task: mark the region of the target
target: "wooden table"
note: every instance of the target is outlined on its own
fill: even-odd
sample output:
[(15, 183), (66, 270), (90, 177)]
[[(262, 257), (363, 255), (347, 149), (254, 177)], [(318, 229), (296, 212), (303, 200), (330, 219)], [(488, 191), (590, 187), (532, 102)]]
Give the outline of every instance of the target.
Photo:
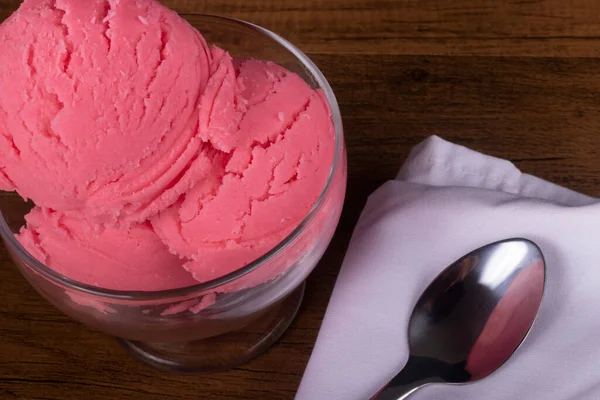
[[(344, 117), (349, 156), (349, 185), (346, 209), (335, 240), (308, 283), (308, 291), (298, 318), (282, 339), (266, 354), (238, 369), (210, 376), (182, 376), (159, 373), (135, 362), (109, 337), (96, 333), (62, 315), (35, 293), (15, 269), (5, 249), (0, 247), (0, 399), (124, 399), (293, 399), (314, 343), (353, 227), (368, 194), (397, 171), (412, 146), (433, 133), (483, 152), (512, 160), (525, 171), (590, 195), (600, 195), (600, 2), (590, 0), (165, 0), (166, 4), (185, 16), (197, 13), (212, 13), (244, 19), (261, 25), (283, 35), (309, 54), (327, 75), (339, 99)], [(0, 0), (0, 19), (4, 19), (17, 6), (17, 0)]]

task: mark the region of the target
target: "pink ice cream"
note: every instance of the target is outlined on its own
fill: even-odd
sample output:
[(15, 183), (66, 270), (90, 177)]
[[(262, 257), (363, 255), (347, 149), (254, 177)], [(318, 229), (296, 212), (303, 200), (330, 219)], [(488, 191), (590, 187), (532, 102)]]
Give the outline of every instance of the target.
[(208, 48), (199, 33), (175, 13), (153, 1), (109, 0), (27, 0), (0, 28), (0, 149), (3, 180), (0, 189), (17, 190), (23, 197), (32, 199), (38, 206), (63, 211), (77, 210), (88, 214), (114, 217), (136, 213), (147, 214), (172, 203), (193, 183), (191, 177), (181, 175), (186, 172), (203, 174), (205, 155), (198, 137), (198, 101), (207, 84), (211, 59)]
[(223, 49), (208, 46), (200, 34), (183, 19), (154, 0), (27, 0), (0, 28), (0, 190), (15, 191), (37, 204), (18, 239), (38, 259), (70, 278), (101, 287), (125, 290), (155, 290), (186, 286), (216, 278), (240, 268), (270, 250), (298, 226), (320, 196), (331, 169), (334, 151), (334, 131), (326, 99), (298, 76), (271, 62), (233, 58)]
[(20, 240), (24, 247), (39, 260), (52, 267), (58, 272), (72, 279), (100, 287), (116, 290), (135, 290), (140, 287), (149, 290), (163, 290), (189, 286), (197, 283), (190, 274), (181, 267), (181, 260), (176, 256), (168, 252), (165, 246), (154, 233), (147, 223), (141, 224), (132, 224), (125, 228), (116, 229), (66, 217), (62, 214), (36, 208), (26, 218), (28, 228), (21, 233)]
[(151, 220), (158, 234), (172, 251), (192, 260), (184, 265), (200, 281), (210, 280), (250, 262), (269, 250), (291, 232), (308, 212), (317, 199), (327, 178), (332, 161), (333, 153), (333, 128), (326, 103), (319, 93), (314, 91), (299, 77), (274, 64), (249, 60), (240, 64), (237, 81), (232, 81), (230, 91), (213, 102), (221, 113), (226, 104), (237, 105), (231, 113), (239, 116), (237, 126), (209, 130), (208, 136), (224, 150), (231, 153), (231, 157), (219, 177), (201, 181), (187, 193), (182, 200)]

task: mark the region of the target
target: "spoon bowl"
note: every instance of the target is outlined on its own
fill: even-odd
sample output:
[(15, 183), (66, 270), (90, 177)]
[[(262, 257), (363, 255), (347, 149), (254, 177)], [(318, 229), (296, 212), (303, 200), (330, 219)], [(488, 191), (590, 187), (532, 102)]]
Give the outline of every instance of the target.
[(418, 300), (410, 319), (408, 333), (410, 356), (403, 370), (370, 400), (398, 400), (407, 398), (413, 392), (430, 383), (461, 384), (475, 382), (488, 376), (502, 366), (524, 341), (534, 322), (542, 300), (545, 283), (545, 262), (541, 251), (535, 243), (525, 239), (509, 239), (484, 246), (468, 254), (449, 266), (431, 283)]

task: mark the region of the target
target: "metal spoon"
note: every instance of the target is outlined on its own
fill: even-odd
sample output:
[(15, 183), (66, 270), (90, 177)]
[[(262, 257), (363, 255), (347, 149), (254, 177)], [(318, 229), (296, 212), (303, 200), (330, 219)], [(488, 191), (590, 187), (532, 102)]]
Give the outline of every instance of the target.
[(545, 282), (545, 262), (541, 251), (535, 243), (524, 239), (510, 239), (482, 247), (465, 256), (451, 265), (438, 276), (423, 293), (413, 311), (408, 328), (410, 355), (405, 368), (370, 400), (403, 400), (420, 388), (431, 383), (444, 383), (457, 384), (474, 382), (486, 377), (499, 368), (519, 347), (527, 335), (535, 319), (542, 299)]

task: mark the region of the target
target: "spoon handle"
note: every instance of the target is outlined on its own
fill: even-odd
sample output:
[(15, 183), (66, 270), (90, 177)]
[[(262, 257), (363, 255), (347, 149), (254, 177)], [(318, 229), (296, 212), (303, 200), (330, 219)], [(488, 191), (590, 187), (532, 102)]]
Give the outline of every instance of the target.
[(369, 400), (402, 400), (408, 398), (408, 396), (424, 385), (430, 382), (430, 376), (428, 372), (422, 369), (422, 363), (414, 357), (410, 357), (407, 362), (404, 368), (388, 383), (377, 393)]
[(402, 400), (407, 399), (410, 395), (421, 387), (421, 385), (417, 385), (416, 387), (405, 387), (401, 388), (397, 387), (391, 387), (387, 385), (378, 392), (369, 400)]

